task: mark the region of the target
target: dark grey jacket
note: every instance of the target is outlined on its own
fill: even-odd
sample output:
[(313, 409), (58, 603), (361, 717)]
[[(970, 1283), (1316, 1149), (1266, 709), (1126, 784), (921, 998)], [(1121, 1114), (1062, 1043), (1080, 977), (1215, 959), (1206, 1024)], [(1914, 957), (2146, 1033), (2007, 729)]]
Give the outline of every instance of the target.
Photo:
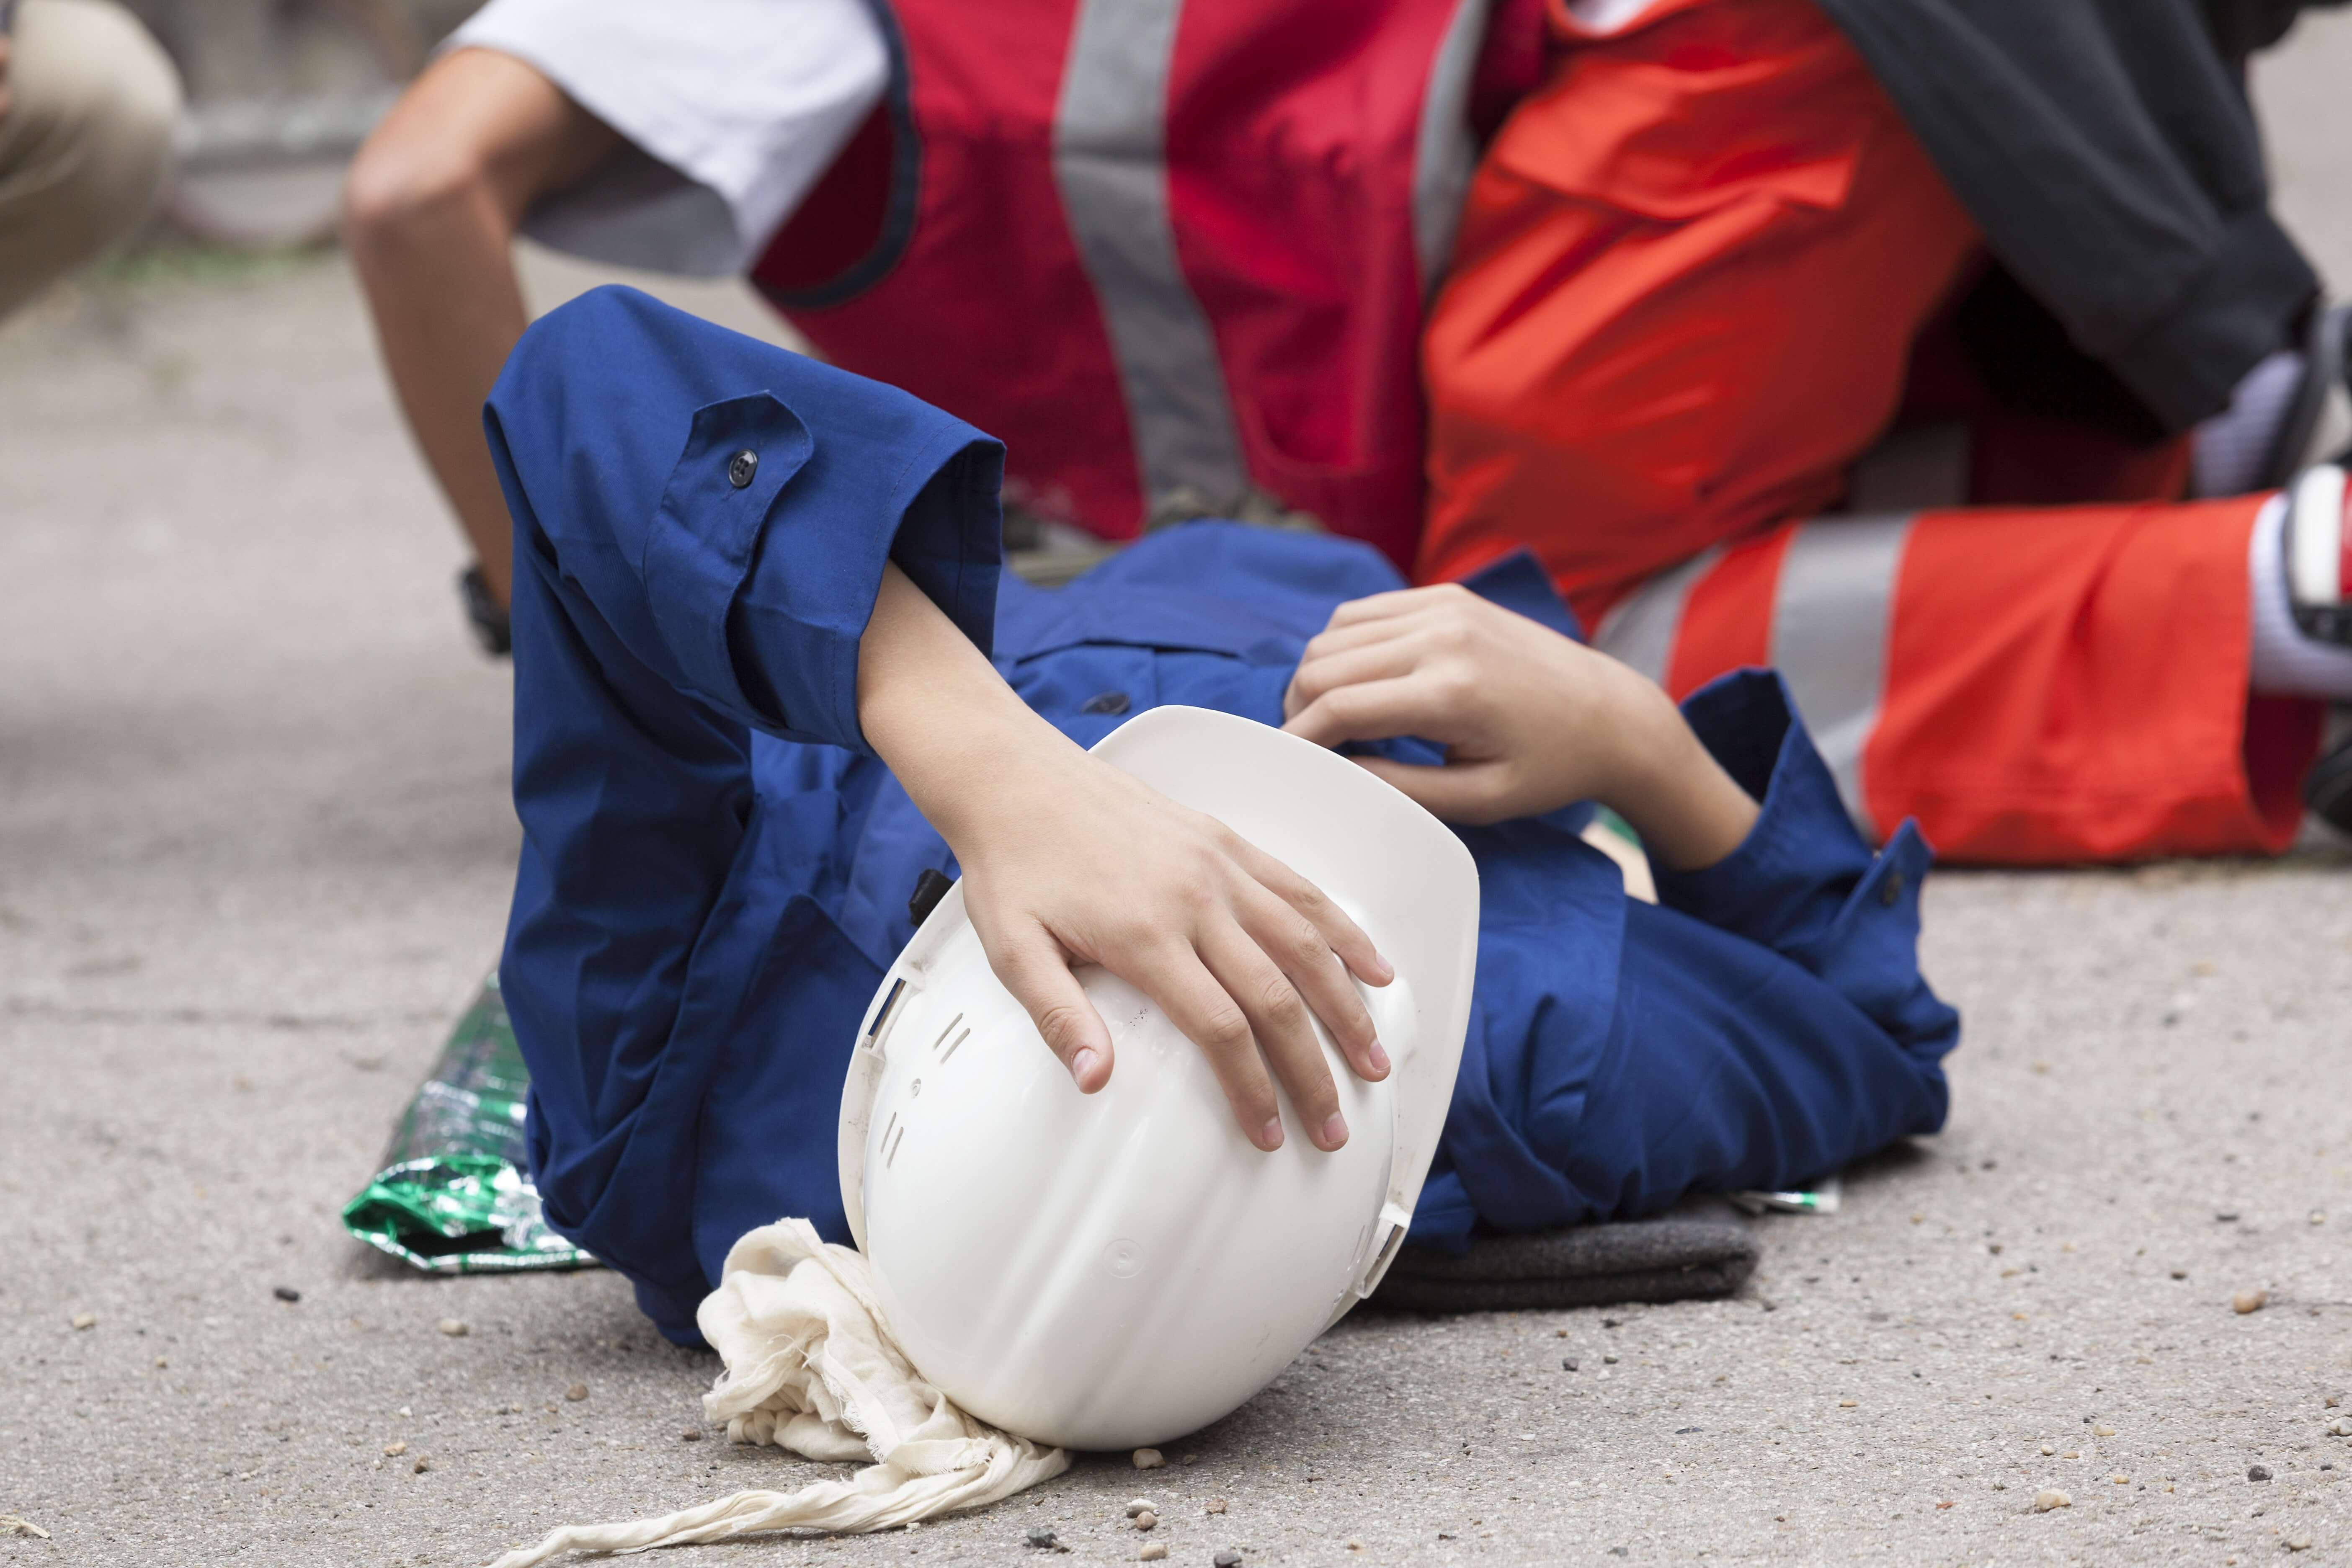
[(1979, 226), (2008, 276), (2153, 419), (2145, 434), (2180, 429), (2223, 406), (2234, 384), (2260, 357), (2284, 345), (2319, 287), (2314, 270), (2270, 214), (2262, 149), (2242, 87), (2242, 57), (2278, 39), (2305, 0), (1818, 0), (1863, 55)]

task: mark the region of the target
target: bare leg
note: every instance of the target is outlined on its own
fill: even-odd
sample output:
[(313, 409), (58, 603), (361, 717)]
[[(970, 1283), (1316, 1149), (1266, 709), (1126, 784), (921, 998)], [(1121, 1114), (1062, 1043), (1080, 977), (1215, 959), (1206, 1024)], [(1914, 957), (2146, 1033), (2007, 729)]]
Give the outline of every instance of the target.
[(484, 578), (501, 605), (509, 596), (510, 527), (482, 432), (480, 406), (527, 320), (509, 248), (517, 226), (535, 199), (580, 180), (620, 145), (620, 138), (532, 68), (508, 55), (466, 48), (438, 59), (411, 86), (362, 149), (349, 174), (344, 201), (346, 243), (370, 302), (386, 366), (415, 437), (475, 548)]

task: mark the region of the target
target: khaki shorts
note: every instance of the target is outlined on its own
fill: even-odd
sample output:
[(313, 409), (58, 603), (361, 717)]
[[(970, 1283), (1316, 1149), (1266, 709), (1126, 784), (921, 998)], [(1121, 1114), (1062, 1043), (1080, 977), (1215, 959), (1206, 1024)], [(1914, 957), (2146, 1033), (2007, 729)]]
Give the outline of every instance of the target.
[(177, 75), (159, 46), (127, 12), (105, 0), (21, 0), (13, 29), (13, 55), (6, 73), (7, 108), (0, 116), (0, 316), (13, 310), (58, 277), (87, 261), (138, 226), (151, 210), (171, 168), (173, 131), (181, 104)]

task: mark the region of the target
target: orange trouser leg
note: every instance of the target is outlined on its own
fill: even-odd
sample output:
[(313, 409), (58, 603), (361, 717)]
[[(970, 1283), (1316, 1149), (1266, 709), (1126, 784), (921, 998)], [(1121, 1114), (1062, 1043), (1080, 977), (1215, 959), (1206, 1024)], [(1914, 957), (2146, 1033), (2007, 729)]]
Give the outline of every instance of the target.
[(1858, 819), (1879, 834), (1915, 816), (1947, 856), (2019, 864), (2279, 848), (2297, 824), (2294, 788), (2315, 744), (2316, 707), (2248, 699), (2247, 540), (2256, 502), (1976, 510), (1790, 523), (1826, 506), (1899, 404), (1911, 343), (1973, 260), (1974, 228), (1853, 52), (1806, 0), (1668, 0), (1631, 33), (1565, 47), (1549, 80), (1504, 126), (1474, 184), (1454, 273), (1433, 311), (1423, 354), (1432, 403), (1431, 513), (1418, 566), (1423, 578), (1456, 577), (1518, 547), (1534, 550), (1606, 647), (1682, 692), (1742, 663), (1780, 665)]
[(1512, 112), (1473, 181), (1452, 273), (1427, 327), (1423, 361), (1432, 405), (1431, 505), (1418, 566), (1423, 578), (1454, 578), (1521, 546), (1534, 550), (1581, 610), (1714, 543), (1826, 506), (1900, 403), (1911, 342), (1977, 254), (1974, 226), (1843, 37), (1805, 0), (1671, 0), (1630, 33), (1565, 47), (1546, 84)]
[(2283, 849), (2300, 823), (2295, 785), (2316, 747), (2320, 705), (2249, 697), (2247, 545), (2260, 497), (2197, 504), (1935, 511), (1897, 518), (1831, 518), (1781, 527), (1662, 575), (1621, 603), (1601, 624), (1596, 641), (1681, 696), (1729, 669), (1765, 663), (1780, 667), (1855, 818), (1876, 837), (1911, 816), (1946, 858), (1986, 863), (2032, 864)]

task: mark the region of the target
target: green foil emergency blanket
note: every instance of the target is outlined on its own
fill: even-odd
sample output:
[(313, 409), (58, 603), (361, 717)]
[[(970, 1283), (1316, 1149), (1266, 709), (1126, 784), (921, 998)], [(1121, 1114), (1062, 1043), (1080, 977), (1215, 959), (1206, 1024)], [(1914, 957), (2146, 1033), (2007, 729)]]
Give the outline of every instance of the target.
[(527, 1168), (523, 1134), (528, 1075), (493, 973), (457, 1025), (436, 1064), (399, 1120), (375, 1178), (341, 1212), (347, 1229), (365, 1242), (428, 1271), (457, 1273), (570, 1268), (595, 1263), (592, 1257), (549, 1229)]

